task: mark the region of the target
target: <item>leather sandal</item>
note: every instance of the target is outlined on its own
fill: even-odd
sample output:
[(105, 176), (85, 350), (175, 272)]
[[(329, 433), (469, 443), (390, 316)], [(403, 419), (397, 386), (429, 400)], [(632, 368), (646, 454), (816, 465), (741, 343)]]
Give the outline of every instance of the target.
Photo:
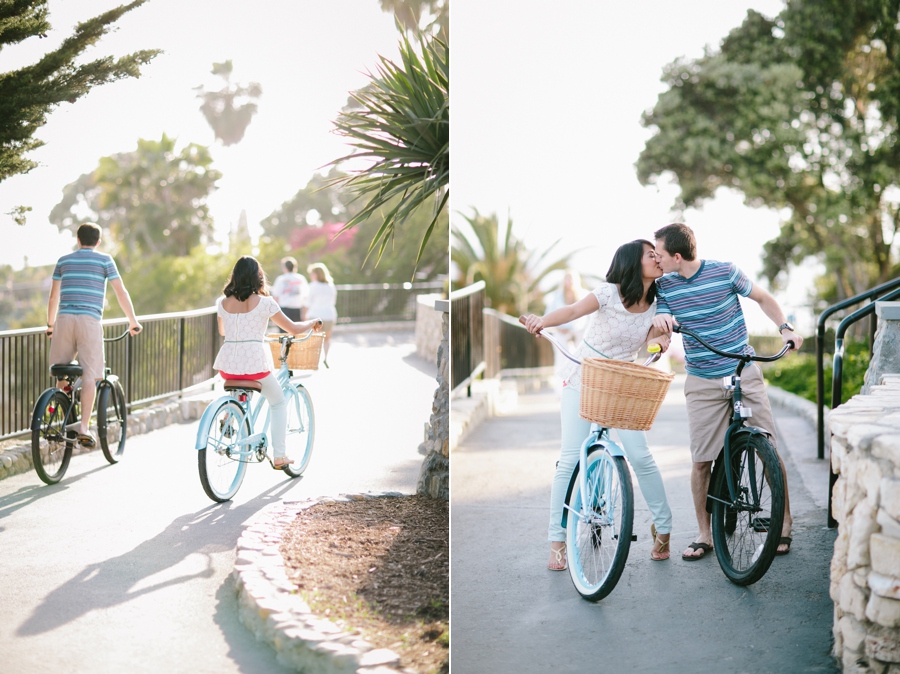
[(551, 548), (551, 553), (555, 558), (549, 563), (547, 568), (552, 571), (565, 571), (567, 568), (566, 545), (564, 544), (558, 549)]
[(664, 561), (670, 559), (670, 540), (662, 541), (659, 537), (654, 524), (651, 524), (651, 533), (653, 541), (653, 545), (659, 544), (659, 549), (654, 551), (651, 547), (650, 559), (654, 561)]
[(278, 457), (272, 460), (272, 465), (275, 470), (281, 470), (286, 467), (294, 463), (294, 461), (285, 457)]

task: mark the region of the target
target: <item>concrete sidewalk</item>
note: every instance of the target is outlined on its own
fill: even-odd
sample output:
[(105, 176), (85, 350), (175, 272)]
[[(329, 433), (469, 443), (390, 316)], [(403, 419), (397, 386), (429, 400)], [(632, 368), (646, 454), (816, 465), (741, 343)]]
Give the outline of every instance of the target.
[(670, 561), (651, 562), (650, 515), (635, 481), (635, 532), (637, 536), (621, 580), (611, 595), (595, 605), (579, 598), (567, 574), (546, 571), (548, 502), (560, 434), (558, 399), (553, 392), (520, 395), (517, 407), (505, 415), (489, 418), (467, 433), (452, 454), (451, 538), (453, 567), (452, 588), (452, 662), (454, 674), (467, 674), (487, 671), (533, 673), (579, 671), (623, 672), (835, 672), (839, 669), (831, 657), (833, 605), (829, 596), (829, 567), (836, 531), (826, 529), (828, 462), (816, 459), (814, 425), (794, 411), (774, 406), (782, 456), (787, 467), (794, 524), (792, 553), (777, 559), (762, 581), (745, 588), (731, 584), (725, 577), (713, 555), (695, 562), (682, 561), (681, 553), (697, 534), (689, 483), (690, 461), (682, 376), (677, 376), (648, 439), (662, 473), (675, 522)]

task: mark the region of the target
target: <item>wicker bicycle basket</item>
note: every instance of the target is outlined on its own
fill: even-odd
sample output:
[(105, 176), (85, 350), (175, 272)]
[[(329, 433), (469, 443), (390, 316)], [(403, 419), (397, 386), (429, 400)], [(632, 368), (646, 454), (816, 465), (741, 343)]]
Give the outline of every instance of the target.
[(632, 430), (650, 430), (665, 397), (674, 374), (633, 363), (589, 357), (584, 359), (582, 369), (580, 416), (605, 427)]
[[(304, 341), (294, 340), (289, 351), (287, 362), (288, 368), (294, 370), (318, 370), (320, 357), (325, 336), (324, 331), (310, 334)], [(276, 368), (280, 365), (281, 341), (273, 341), (269, 343)], [(269, 338), (277, 338), (284, 335), (270, 334)]]

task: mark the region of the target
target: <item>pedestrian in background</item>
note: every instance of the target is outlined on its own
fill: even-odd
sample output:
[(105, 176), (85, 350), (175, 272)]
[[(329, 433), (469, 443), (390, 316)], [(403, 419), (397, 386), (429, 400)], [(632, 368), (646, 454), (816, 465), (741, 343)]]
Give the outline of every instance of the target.
[(294, 322), (302, 321), (304, 314), (303, 310), (306, 305), (308, 293), (308, 283), (306, 278), (296, 271), (298, 262), (292, 257), (286, 257), (281, 260), (283, 273), (276, 278), (271, 289), (271, 294), (285, 315)]
[[(582, 299), (589, 291), (583, 287), (580, 275), (577, 270), (570, 268), (565, 271), (563, 279), (557, 290), (552, 293), (546, 307), (547, 314), (558, 309), (575, 304)], [(561, 338), (564, 344), (570, 351), (574, 351), (582, 340), (589, 318), (585, 315), (569, 322), (561, 324), (555, 327), (553, 332)], [(569, 362), (558, 349), (553, 349), (555, 374), (561, 375)], [(555, 379), (555, 383), (561, 380)]]
[(336, 303), (336, 289), (332, 278), (326, 266), (321, 263), (315, 263), (308, 266), (307, 271), (310, 277), (309, 290), (307, 308), (309, 315), (314, 315), (320, 318), (324, 324), (323, 328), (325, 332), (324, 345), (324, 366), (328, 368), (328, 356), (332, 331), (337, 318)]

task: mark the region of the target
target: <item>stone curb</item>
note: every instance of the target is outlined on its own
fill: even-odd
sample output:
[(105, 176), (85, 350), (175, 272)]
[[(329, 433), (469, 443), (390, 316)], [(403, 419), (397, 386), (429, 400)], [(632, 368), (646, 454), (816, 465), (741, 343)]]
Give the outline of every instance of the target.
[(400, 656), (388, 649), (376, 649), (363, 639), (359, 631), (344, 631), (332, 621), (314, 614), (288, 578), (280, 548), (285, 528), (293, 521), (299, 512), (316, 504), (387, 497), (404, 496), (396, 491), (377, 494), (356, 494), (337, 497), (321, 497), (304, 501), (284, 501), (265, 507), (256, 514), (238, 540), (233, 575), (236, 587), (240, 620), (258, 639), (273, 646), (279, 663), (307, 674), (414, 674), (411, 670), (396, 669)]
[[(807, 420), (816, 428), (818, 421), (817, 408), (816, 404), (802, 397), (774, 386), (768, 385), (767, 392), (770, 403), (797, 415)], [(830, 411), (825, 407), (824, 414), (824, 424), (826, 435), (827, 436), (829, 432), (829, 417)]]
[[(199, 419), (208, 404), (219, 394), (213, 390), (175, 401), (155, 405), (138, 410), (128, 415), (127, 437), (143, 434), (176, 423), (186, 423)], [(19, 444), (0, 451), (0, 480), (33, 470), (33, 462), (30, 438)], [(76, 444), (72, 451), (73, 456), (99, 450), (99, 446), (93, 450), (85, 450)]]

